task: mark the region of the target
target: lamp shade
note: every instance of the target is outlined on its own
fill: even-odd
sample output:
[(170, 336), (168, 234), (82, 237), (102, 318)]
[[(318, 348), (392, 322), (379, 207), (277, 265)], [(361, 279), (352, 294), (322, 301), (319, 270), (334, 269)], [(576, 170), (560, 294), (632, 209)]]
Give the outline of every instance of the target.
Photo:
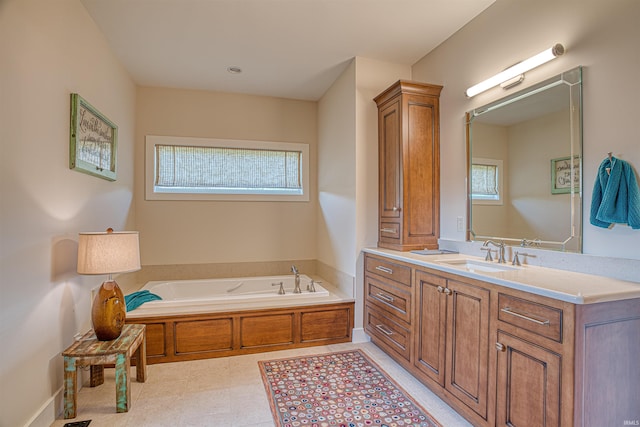
[(140, 269), (139, 240), (139, 233), (127, 231), (119, 232), (114, 232), (110, 229), (106, 232), (79, 233), (77, 272), (81, 274), (95, 275), (132, 272)]

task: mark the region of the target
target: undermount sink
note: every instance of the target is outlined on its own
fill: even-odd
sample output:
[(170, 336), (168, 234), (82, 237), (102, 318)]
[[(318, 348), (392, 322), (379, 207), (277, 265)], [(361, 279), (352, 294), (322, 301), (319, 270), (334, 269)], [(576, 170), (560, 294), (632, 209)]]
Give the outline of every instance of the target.
[(458, 268), (472, 272), (498, 272), (515, 270), (519, 269), (517, 267), (508, 265), (488, 262), (464, 258), (466, 259), (459, 259), (443, 260), (438, 262), (448, 265), (452, 267)]

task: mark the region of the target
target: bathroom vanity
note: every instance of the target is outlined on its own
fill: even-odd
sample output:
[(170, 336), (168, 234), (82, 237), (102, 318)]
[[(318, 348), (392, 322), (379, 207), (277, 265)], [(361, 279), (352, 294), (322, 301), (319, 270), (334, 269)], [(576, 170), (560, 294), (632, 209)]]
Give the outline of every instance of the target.
[(517, 427), (558, 426), (620, 426), (640, 420), (640, 284), (595, 276), (539, 267), (484, 262), (481, 258), (464, 255), (423, 255), (378, 248), (365, 250), (364, 265), (365, 329), (375, 343), (475, 426), (513, 426)]

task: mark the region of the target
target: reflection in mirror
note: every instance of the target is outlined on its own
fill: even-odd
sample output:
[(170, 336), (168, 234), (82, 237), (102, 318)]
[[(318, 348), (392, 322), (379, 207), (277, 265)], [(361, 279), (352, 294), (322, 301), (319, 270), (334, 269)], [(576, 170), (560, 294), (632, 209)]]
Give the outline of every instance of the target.
[(582, 69), (578, 67), (526, 89), (467, 113), (468, 197), (468, 240), (504, 240), (507, 244), (582, 252), (582, 173), (582, 125), (581, 103)]

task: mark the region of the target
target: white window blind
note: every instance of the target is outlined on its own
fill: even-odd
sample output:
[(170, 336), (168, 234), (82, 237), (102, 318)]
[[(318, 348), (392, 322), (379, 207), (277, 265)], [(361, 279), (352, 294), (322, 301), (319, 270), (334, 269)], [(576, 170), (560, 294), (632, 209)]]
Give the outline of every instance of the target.
[(474, 204), (501, 205), (504, 203), (503, 192), (503, 161), (499, 159), (483, 158), (473, 158), (471, 168), (471, 199)]
[(476, 197), (497, 198), (499, 194), (498, 189), (498, 169), (497, 165), (473, 164), (472, 167), (472, 195)]
[(309, 145), (303, 143), (267, 141), (237, 140), (185, 137), (147, 135), (145, 154), (145, 196), (147, 200), (184, 200), (309, 201)]
[(190, 188), (219, 190), (302, 190), (301, 167), (302, 151), (268, 150), (239, 148), (166, 145), (156, 145), (156, 169), (155, 186), (163, 188)]

